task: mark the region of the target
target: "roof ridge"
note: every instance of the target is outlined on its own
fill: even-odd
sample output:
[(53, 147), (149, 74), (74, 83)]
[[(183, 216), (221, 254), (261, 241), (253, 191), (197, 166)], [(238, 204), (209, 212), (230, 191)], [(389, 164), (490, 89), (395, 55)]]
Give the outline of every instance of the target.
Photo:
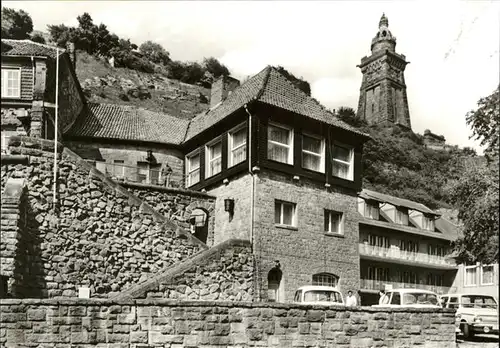
[(267, 68), (266, 74), (264, 77), (263, 81), (262, 86), (255, 97), (252, 99), (257, 100), (262, 96), (268, 83), (271, 72), (273, 69), (274, 68), (270, 65), (267, 65), (266, 68), (262, 69), (265, 71)]
[(55, 46), (50, 45), (46, 44), (39, 43), (28, 39), (20, 39), (22, 40), (15, 39), (11, 39), (3, 38), (0, 40), (4, 41), (19, 42), (25, 42), (33, 44), (39, 46), (49, 49), (55, 50), (60, 49), (58, 50), (62, 53), (66, 52), (66, 49), (61, 47)]

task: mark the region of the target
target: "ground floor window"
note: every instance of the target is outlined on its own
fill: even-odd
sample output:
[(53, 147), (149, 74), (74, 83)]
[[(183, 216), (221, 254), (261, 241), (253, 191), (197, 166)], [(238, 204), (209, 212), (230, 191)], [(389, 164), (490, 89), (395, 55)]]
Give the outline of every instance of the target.
[(317, 273), (319, 274), (314, 274), (312, 277), (312, 285), (321, 285), (335, 287), (337, 286), (339, 277), (333, 274), (327, 273)]

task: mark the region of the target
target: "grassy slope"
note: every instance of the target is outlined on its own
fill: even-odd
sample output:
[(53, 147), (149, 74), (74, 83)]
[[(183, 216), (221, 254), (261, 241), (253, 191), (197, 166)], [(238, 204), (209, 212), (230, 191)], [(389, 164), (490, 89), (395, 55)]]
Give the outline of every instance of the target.
[[(189, 118), (209, 108), (207, 102), (210, 95), (210, 90), (202, 87), (186, 84), (166, 78), (162, 73), (155, 73), (151, 74), (136, 71), (125, 68), (113, 68), (104, 60), (98, 59), (84, 52), (77, 51), (76, 72), (82, 86), (88, 92), (87, 97), (90, 102), (123, 104), (128, 105), (133, 105), (151, 110), (164, 112), (170, 115)], [(143, 100), (129, 96), (129, 101), (124, 101), (120, 98), (120, 94), (125, 94), (129, 88), (123, 88), (124, 82), (120, 86), (120, 81), (126, 81), (130, 80), (133, 84), (125, 83), (129, 87), (145, 86), (151, 97)]]

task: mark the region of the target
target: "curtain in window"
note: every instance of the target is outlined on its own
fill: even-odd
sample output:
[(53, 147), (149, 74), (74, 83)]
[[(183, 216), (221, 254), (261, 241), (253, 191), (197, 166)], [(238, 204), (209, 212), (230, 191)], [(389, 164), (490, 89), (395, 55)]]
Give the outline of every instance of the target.
[(493, 266), (483, 266), (482, 271), (482, 283), (485, 284), (492, 284), (494, 283)]
[(199, 168), (200, 166), (200, 155), (198, 154), (191, 157), (189, 157), (188, 162), (189, 165), (188, 176), (189, 185), (199, 182), (200, 176)]
[(231, 151), (232, 155), (232, 165), (238, 164), (246, 159), (246, 141), (247, 133), (246, 128), (243, 128), (233, 133), (232, 134), (232, 147)]
[(219, 173), (221, 170), (221, 154), (222, 146), (220, 142), (210, 147), (209, 148), (209, 156), (210, 160), (209, 167), (209, 176)]
[(321, 139), (316, 138), (303, 135), (302, 140), (303, 138), (302, 144), (303, 148), (302, 149), (302, 166), (307, 169), (318, 171), (322, 170), (321, 169), (322, 147), (322, 143)]
[(268, 130), (268, 157), (269, 159), (285, 163), (289, 162), (289, 158), (290, 134), (289, 130), (269, 125)]
[(465, 284), (468, 285), (475, 285), (476, 283), (476, 268), (466, 268), (465, 271)]

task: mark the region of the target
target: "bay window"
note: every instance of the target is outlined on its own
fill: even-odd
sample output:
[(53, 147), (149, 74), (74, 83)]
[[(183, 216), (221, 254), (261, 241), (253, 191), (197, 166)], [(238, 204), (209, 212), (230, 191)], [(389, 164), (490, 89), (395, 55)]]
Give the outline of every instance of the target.
[(310, 135), (304, 134), (302, 136), (302, 167), (307, 169), (320, 172), (324, 172), (324, 147), (325, 149), (324, 141), (322, 138)]
[(268, 145), (267, 158), (271, 160), (288, 164), (293, 164), (293, 131), (291, 128), (281, 125), (274, 124), (270, 123), (268, 126)]
[(333, 146), (333, 154), (332, 173), (334, 176), (349, 180), (353, 180), (353, 148), (343, 145), (337, 145), (337, 144)]

